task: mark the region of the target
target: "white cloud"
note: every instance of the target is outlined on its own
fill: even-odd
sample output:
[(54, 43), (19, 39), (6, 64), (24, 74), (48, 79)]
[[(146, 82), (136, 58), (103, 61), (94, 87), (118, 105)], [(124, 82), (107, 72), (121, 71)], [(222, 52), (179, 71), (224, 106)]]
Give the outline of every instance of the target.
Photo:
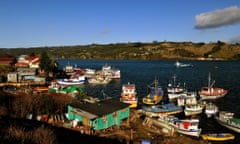
[(236, 43), (240, 43), (240, 35), (233, 37), (227, 42), (235, 44)]
[(236, 6), (232, 6), (224, 9), (218, 10), (213, 11), (199, 14), (195, 16), (195, 23), (196, 21), (195, 27), (196, 29), (200, 29), (213, 28), (222, 26), (227, 25), (231, 25), (240, 23), (240, 8)]

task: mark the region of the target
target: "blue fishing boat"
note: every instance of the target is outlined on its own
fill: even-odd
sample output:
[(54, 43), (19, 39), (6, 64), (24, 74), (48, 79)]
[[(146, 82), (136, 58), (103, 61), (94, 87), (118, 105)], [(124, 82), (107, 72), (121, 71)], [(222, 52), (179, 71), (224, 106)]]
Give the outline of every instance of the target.
[(149, 116), (152, 117), (158, 117), (162, 115), (168, 115), (172, 114), (181, 113), (183, 110), (184, 109), (180, 106), (178, 106), (173, 103), (169, 103), (167, 104), (158, 105), (148, 106), (142, 106), (142, 109), (143, 113), (144, 113)]

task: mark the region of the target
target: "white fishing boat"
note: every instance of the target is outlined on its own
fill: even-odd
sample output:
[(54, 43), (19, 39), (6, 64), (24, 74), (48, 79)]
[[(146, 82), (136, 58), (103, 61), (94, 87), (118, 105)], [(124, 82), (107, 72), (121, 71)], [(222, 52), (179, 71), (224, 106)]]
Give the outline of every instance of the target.
[(85, 83), (85, 76), (79, 75), (81, 76), (72, 76), (71, 78), (67, 79), (60, 79), (56, 80), (57, 83), (61, 85), (80, 85)]
[(182, 87), (181, 83), (176, 84), (176, 75), (174, 75), (173, 78), (173, 82), (170, 82), (168, 85), (167, 90), (168, 98), (170, 101), (179, 97), (186, 94), (187, 90), (185, 87), (185, 83)]
[(234, 117), (234, 113), (226, 111), (219, 111), (219, 115), (217, 116), (215, 116), (216, 121), (221, 125), (238, 133), (240, 133), (240, 118), (236, 118)]
[(212, 83), (211, 80), (211, 76), (209, 72), (208, 81), (208, 86), (206, 86), (202, 87), (200, 91), (199, 90), (199, 94), (202, 100), (209, 99), (215, 99), (223, 97), (228, 93), (228, 90), (221, 88), (217, 87), (213, 87), (213, 86), (215, 82), (215, 79)]
[(199, 127), (199, 119), (179, 119), (178, 117), (171, 115), (163, 115), (159, 117), (158, 120), (162, 125), (163, 123), (168, 126), (173, 127), (178, 133), (186, 135), (195, 137), (199, 137), (201, 133), (202, 129), (200, 128)]
[(105, 76), (106, 77), (113, 79), (119, 79), (121, 76), (120, 70), (115, 68), (112, 68), (110, 65), (106, 64), (105, 65), (101, 67), (103, 68), (99, 71), (97, 72)]
[(203, 112), (204, 106), (203, 104), (198, 103), (196, 104), (191, 104), (185, 105), (185, 109), (184, 110), (185, 116), (188, 116), (200, 114)]
[(218, 108), (214, 103), (210, 102), (206, 104), (205, 107), (205, 111), (204, 111), (208, 118), (209, 118), (213, 115), (217, 114), (218, 110)]
[(198, 103), (197, 98), (197, 93), (195, 92), (188, 92), (184, 95), (181, 95), (181, 96), (177, 98), (177, 105), (180, 106), (190, 105), (194, 105)]
[(107, 77), (104, 77), (97, 75), (95, 77), (91, 77), (87, 79), (88, 83), (91, 84), (106, 84), (110, 83), (112, 79)]
[(122, 87), (121, 95), (120, 100), (121, 102), (130, 104), (130, 108), (135, 108), (137, 107), (138, 99), (137, 95), (136, 88), (135, 84), (132, 84), (128, 82), (127, 84), (123, 84)]
[(179, 133), (195, 137), (199, 137), (201, 133), (202, 129), (200, 128), (199, 127), (199, 119), (182, 119), (184, 120), (180, 120), (175, 123), (175, 124), (177, 128), (178, 133)]
[(176, 68), (184, 68), (193, 67), (193, 64), (189, 63), (181, 63), (183, 62), (176, 61), (174, 65)]
[(68, 63), (63, 69), (63, 71), (67, 74), (65, 75), (70, 75), (74, 74), (74, 67)]

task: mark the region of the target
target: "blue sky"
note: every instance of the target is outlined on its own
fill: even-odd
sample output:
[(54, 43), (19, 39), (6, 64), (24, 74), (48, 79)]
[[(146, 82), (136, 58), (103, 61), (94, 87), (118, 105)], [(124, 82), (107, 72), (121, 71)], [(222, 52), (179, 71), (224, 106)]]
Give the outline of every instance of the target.
[(86, 45), (95, 43), (96, 44), (122, 43), (133, 42), (171, 41), (180, 42), (186, 41), (199, 42), (205, 42), (205, 43), (218, 41), (231, 42), (235, 43), (240, 41), (240, 0), (84, 0), (0, 0), (0, 48), (7, 48), (51, 46)]

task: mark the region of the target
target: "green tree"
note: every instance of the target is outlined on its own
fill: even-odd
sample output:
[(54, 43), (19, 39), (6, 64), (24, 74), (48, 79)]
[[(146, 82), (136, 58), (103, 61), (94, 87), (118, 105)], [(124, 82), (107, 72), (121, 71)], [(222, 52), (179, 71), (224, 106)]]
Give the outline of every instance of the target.
[(40, 67), (42, 69), (47, 73), (50, 72), (51, 68), (50, 62), (51, 63), (50, 59), (46, 52), (47, 51), (43, 51), (41, 54)]

